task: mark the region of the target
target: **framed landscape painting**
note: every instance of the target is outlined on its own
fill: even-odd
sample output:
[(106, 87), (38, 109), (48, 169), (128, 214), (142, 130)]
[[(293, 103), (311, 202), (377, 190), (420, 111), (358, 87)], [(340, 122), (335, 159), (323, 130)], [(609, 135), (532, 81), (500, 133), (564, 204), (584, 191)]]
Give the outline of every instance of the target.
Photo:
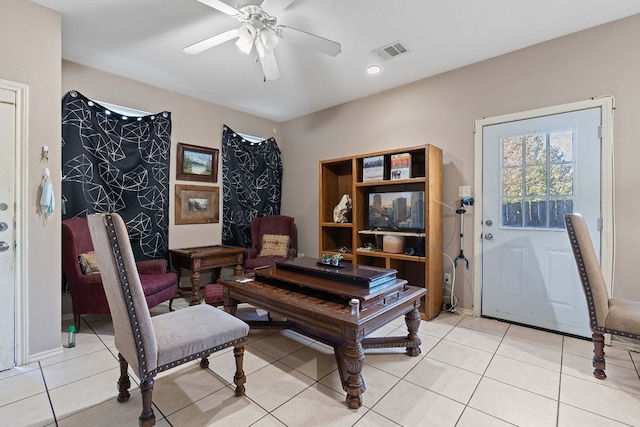
[(176, 184), (175, 189), (175, 224), (196, 224), (219, 223), (219, 187), (215, 186), (209, 186), (187, 185)]
[(210, 182), (217, 182), (218, 166), (218, 149), (209, 148), (181, 143), (178, 143), (178, 152), (176, 174), (177, 180), (186, 180)]

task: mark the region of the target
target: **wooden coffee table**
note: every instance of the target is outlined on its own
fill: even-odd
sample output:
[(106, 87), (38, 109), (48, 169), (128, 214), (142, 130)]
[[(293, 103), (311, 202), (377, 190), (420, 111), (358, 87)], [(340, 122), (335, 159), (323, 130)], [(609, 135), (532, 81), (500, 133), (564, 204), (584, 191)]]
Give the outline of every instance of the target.
[(178, 285), (180, 284), (181, 268), (187, 269), (192, 271), (191, 279), (192, 289), (191, 305), (200, 304), (201, 296), (199, 292), (200, 284), (200, 272), (207, 270), (214, 270), (213, 282), (217, 281), (221, 267), (234, 266), (234, 274), (238, 275), (242, 274), (243, 268), (245, 248), (225, 245), (206, 246), (174, 249), (169, 250), (172, 269), (175, 271), (178, 277)]
[[(420, 323), (419, 307), (421, 298), (427, 293), (426, 289), (408, 285), (406, 280), (398, 279), (387, 285), (369, 289), (290, 271), (286, 271), (275, 267), (247, 275), (218, 280), (225, 288), (225, 311), (235, 315), (238, 302), (245, 302), (269, 311), (277, 312), (287, 318), (283, 321), (247, 321), (252, 329), (292, 329), (333, 347), (343, 388), (346, 392), (346, 402), (349, 408), (359, 408), (362, 404), (362, 395), (366, 389), (362, 374), (365, 355), (364, 350), (370, 348), (405, 347), (407, 356), (419, 356), (421, 341), (417, 333)], [(369, 334), (404, 314), (408, 332), (406, 336), (366, 338)], [(361, 310), (358, 314), (352, 314), (349, 302), (353, 298), (360, 300)], [(253, 279), (243, 283), (242, 279)]]

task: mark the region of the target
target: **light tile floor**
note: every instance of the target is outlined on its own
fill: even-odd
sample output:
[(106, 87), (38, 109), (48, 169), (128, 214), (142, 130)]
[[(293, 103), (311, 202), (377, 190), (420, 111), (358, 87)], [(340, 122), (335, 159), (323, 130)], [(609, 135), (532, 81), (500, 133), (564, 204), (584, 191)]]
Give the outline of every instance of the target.
[[(401, 349), (367, 349), (363, 373), (367, 388), (363, 396), (363, 406), (357, 410), (347, 409), (331, 347), (290, 331), (251, 331), (245, 354), (244, 369), (247, 376), (246, 397), (234, 397), (232, 385), (234, 359), (230, 350), (211, 355), (209, 369), (201, 370), (196, 361), (156, 377), (153, 401), (158, 426), (250, 426), (261, 427), (356, 426), (470, 426), (640, 426), (640, 354), (613, 347), (607, 347), (607, 379), (603, 381), (593, 378), (591, 364), (592, 344), (587, 341), (483, 318), (465, 318), (456, 314), (444, 313), (433, 321), (421, 323), (419, 333), (423, 343), (419, 357), (407, 357)], [(131, 399), (125, 403), (116, 402), (116, 383), (119, 371), (110, 316), (86, 316), (77, 339), (77, 347), (64, 350), (63, 355), (0, 373), (0, 426), (135, 426), (141, 409), (141, 398), (138, 388), (131, 390)], [(403, 317), (376, 331), (376, 335), (405, 335), (406, 330)], [(266, 313), (243, 304), (238, 311), (248, 318), (258, 318)], [(156, 314), (168, 311), (166, 304), (151, 310)], [(61, 330), (65, 332), (70, 321), (63, 321)], [(61, 333), (61, 343), (66, 345), (66, 333)]]

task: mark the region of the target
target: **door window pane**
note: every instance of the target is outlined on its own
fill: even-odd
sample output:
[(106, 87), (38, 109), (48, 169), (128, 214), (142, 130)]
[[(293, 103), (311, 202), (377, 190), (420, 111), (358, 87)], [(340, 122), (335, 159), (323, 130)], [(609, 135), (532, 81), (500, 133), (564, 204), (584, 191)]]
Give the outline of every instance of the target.
[(524, 135), (509, 136), (501, 139), (502, 174), (501, 191), (502, 215), (502, 227), (508, 227), (546, 229), (564, 228), (563, 214), (572, 212), (573, 208), (575, 129), (561, 129)]

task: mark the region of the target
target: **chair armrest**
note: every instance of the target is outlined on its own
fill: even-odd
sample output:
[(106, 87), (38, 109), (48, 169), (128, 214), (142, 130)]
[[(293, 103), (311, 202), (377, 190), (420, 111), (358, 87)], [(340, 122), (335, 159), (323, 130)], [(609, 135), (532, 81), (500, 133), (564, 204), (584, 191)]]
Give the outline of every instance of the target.
[(167, 273), (167, 260), (163, 259), (151, 259), (153, 260), (148, 260), (136, 262), (136, 264), (139, 274), (162, 274)]
[(258, 250), (255, 248), (248, 248), (246, 251), (247, 259), (253, 259), (257, 257), (258, 255)]

